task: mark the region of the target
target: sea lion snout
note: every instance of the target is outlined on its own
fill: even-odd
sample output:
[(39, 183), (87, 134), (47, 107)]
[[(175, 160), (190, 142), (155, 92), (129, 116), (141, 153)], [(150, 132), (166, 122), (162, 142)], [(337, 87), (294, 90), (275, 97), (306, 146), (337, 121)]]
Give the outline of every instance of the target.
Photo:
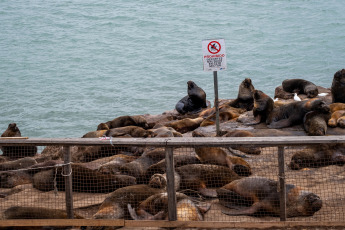
[(304, 197), (304, 199), (306, 203), (306, 207), (308, 214), (312, 215), (316, 212), (320, 210), (322, 207), (322, 199), (321, 201), (320, 197), (313, 193), (310, 193)]

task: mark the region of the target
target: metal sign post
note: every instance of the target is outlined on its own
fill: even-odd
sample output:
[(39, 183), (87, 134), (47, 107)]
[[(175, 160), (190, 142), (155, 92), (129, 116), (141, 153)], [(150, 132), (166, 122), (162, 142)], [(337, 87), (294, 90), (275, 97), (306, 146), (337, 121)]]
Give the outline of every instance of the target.
[(220, 70), (225, 70), (227, 66), (226, 65), (226, 60), (225, 43), (224, 39), (214, 39), (212, 40), (203, 40), (202, 42), (203, 56), (203, 65), (204, 71), (213, 71), (214, 79), (215, 102), (214, 106), (216, 111), (216, 135), (220, 137), (219, 118), (219, 113), (218, 90), (218, 86), (217, 71)]

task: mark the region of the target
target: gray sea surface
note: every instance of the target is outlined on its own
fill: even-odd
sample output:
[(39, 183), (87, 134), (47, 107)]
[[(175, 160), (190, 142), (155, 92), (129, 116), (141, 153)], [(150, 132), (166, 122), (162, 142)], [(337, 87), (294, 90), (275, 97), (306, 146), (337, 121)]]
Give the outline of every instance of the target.
[(174, 109), (176, 103), (187, 94), (187, 81), (192, 80), (206, 91), (207, 99), (213, 103), (214, 98), (213, 77), (212, 72), (203, 72), (201, 42), (205, 39), (225, 38), (227, 61), (227, 70), (218, 72), (219, 98), (236, 98), (240, 82), (245, 78), (250, 77), (255, 87), (273, 97), (275, 88), (286, 78), (302, 78), (324, 87), (330, 87), (335, 72), (345, 67), (345, 5), (343, 0), (266, 0), (221, 1), (191, 0), (154, 1), (102, 0), (95, 1), (87, 0), (48, 0), (0, 0), (0, 133), (6, 129), (9, 123), (16, 122), (23, 136), (36, 137), (80, 137), (87, 132), (95, 130), (98, 124), (122, 115), (157, 114)]

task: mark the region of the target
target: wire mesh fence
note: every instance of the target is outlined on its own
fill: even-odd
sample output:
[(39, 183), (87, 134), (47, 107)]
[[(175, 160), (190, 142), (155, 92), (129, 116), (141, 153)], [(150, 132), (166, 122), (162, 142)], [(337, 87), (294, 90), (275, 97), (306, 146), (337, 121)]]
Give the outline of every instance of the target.
[[(126, 226), (126, 220), (140, 221), (152, 220), (157, 222), (166, 220), (198, 223), (202, 222), (251, 223), (301, 222), (332, 226), (331, 222), (345, 224), (345, 174), (343, 166), (345, 162), (345, 140), (340, 137), (315, 138), (301, 137), (290, 139), (285, 137), (279, 141), (266, 138), (254, 138), (246, 140), (235, 138), (179, 138), (149, 140), (120, 138), (103, 141), (97, 139), (49, 140), (0, 140), (2, 153), (0, 157), (0, 224), (13, 219), (61, 219), (96, 220), (123, 220), (118, 226)], [(102, 225), (99, 221), (89, 225)]]

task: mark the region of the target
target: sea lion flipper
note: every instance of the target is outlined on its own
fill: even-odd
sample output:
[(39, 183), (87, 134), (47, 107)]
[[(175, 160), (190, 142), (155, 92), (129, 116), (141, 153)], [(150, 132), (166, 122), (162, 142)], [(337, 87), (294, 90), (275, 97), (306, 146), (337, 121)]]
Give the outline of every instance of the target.
[(256, 203), (249, 207), (238, 208), (238, 210), (234, 210), (227, 208), (223, 208), (221, 212), (227, 215), (235, 216), (240, 215), (251, 215), (255, 213), (259, 210), (261, 206), (260, 203)]
[(131, 204), (128, 203), (127, 208), (128, 206), (128, 210), (130, 214), (130, 216), (131, 216), (133, 220), (139, 220), (140, 219), (137, 214), (135, 210), (135, 209), (132, 208)]
[(211, 208), (211, 203), (205, 202), (201, 202), (203, 203), (196, 204), (197, 207), (200, 212), (204, 214)]
[(216, 190), (212, 189), (204, 188), (199, 188), (198, 191), (201, 195), (209, 197), (215, 198), (217, 197), (217, 193)]

